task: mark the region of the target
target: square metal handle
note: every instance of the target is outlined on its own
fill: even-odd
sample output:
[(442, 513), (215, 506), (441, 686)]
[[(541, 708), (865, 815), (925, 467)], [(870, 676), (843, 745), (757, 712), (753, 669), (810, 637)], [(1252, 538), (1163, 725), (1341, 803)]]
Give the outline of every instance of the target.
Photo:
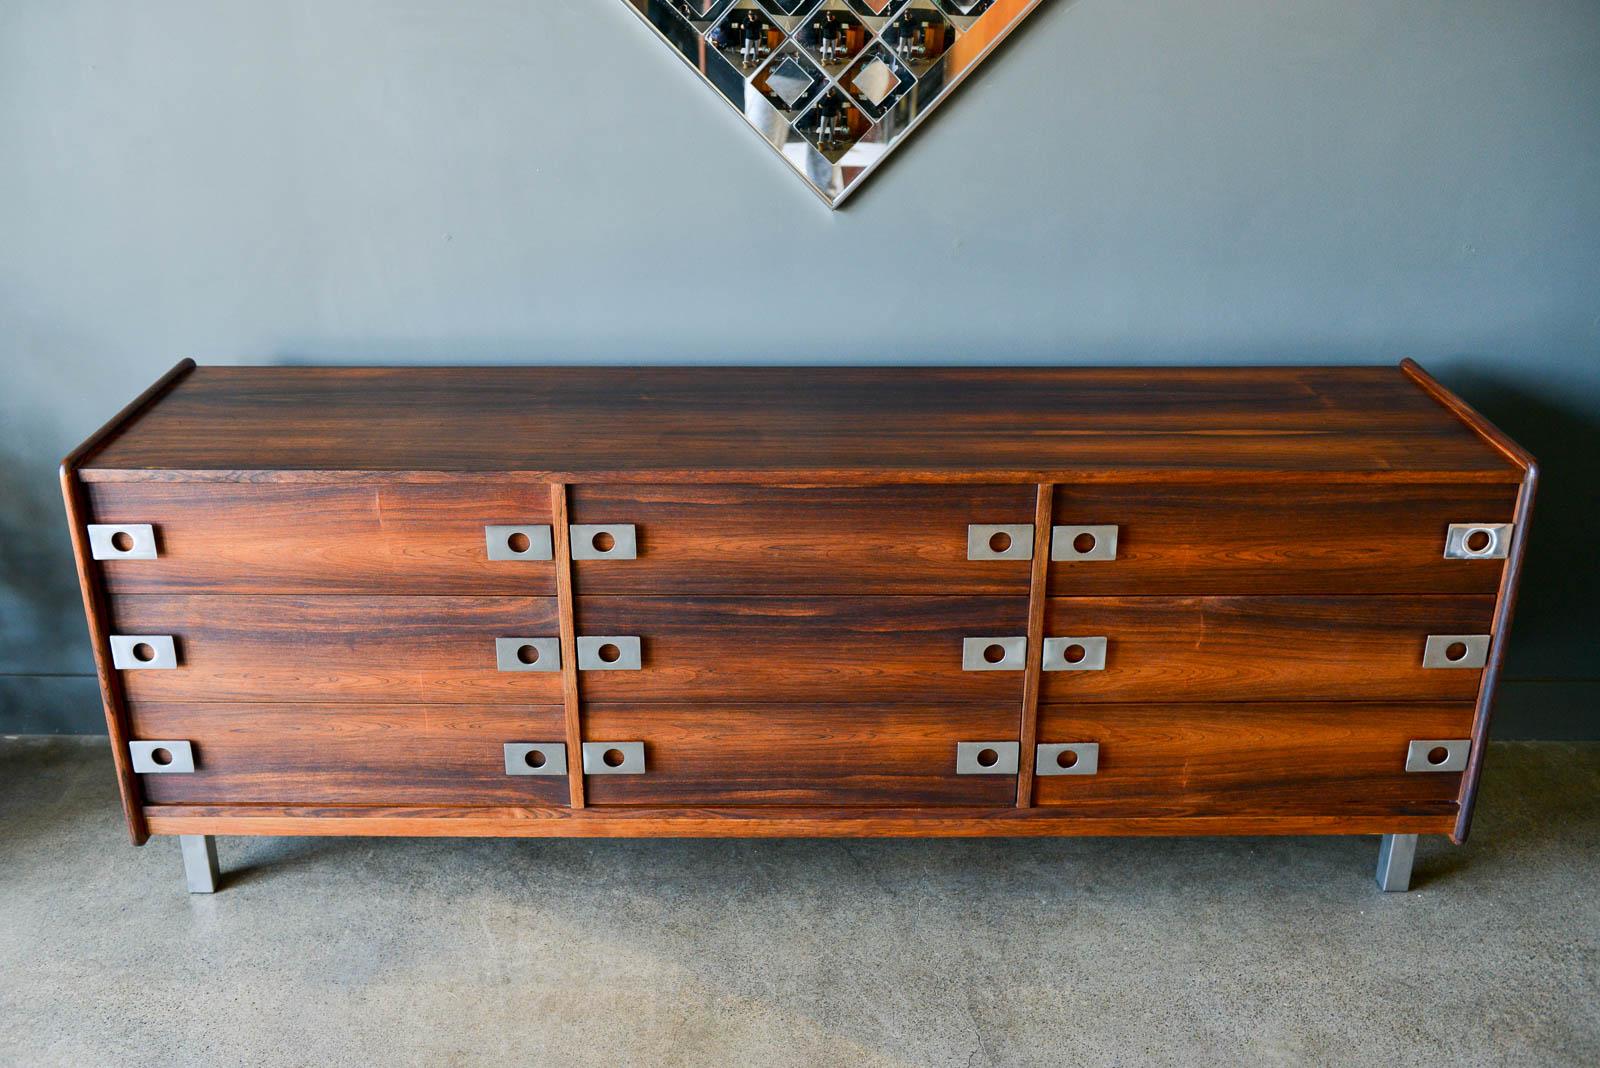
[(1445, 559), (1505, 559), (1508, 555), (1514, 524), (1508, 523), (1468, 523), (1448, 525), (1444, 554)]
[(129, 746), (132, 771), (142, 774), (190, 774), (196, 770), (191, 742), (184, 740), (164, 741), (130, 741)]
[(565, 743), (516, 743), (504, 743), (504, 759), (506, 775), (515, 776), (563, 776), (567, 774), (567, 752)]
[(96, 560), (116, 560), (121, 559), (138, 560), (157, 559), (159, 554), (153, 525), (148, 524), (90, 524), (87, 528), (92, 558)]
[(989, 741), (985, 742), (957, 742), (956, 775), (1013, 775), (1018, 772), (1019, 764), (1020, 743), (1013, 741)]
[(556, 672), (561, 670), (560, 640), (556, 637), (503, 637), (495, 639), (497, 670), (507, 672)]
[(582, 671), (642, 670), (642, 640), (636, 636), (592, 636), (577, 638), (578, 669)]
[(963, 639), (963, 651), (962, 666), (964, 671), (1025, 671), (1027, 651), (1027, 636), (1001, 636), (996, 637), (971, 637)]
[(582, 760), (584, 773), (588, 775), (625, 775), (644, 774), (646, 770), (645, 748), (643, 742), (587, 742), (582, 744)]
[(178, 666), (174, 636), (168, 635), (110, 635), (109, 639), (114, 667), (120, 670), (163, 670), (174, 669)]
[(548, 525), (491, 525), (485, 527), (485, 534), (488, 559), (492, 561), (553, 561), (553, 542), (552, 527)]
[(1486, 666), (1491, 639), (1491, 635), (1429, 635), (1426, 640), (1423, 661), (1423, 668), (1447, 668), (1480, 669)]
[(1103, 561), (1116, 560), (1119, 527), (1115, 525), (1095, 525), (1077, 526), (1061, 525), (1052, 527), (1051, 548), (1051, 562)]
[(1098, 743), (1052, 743), (1036, 745), (1035, 775), (1041, 777), (1076, 775), (1093, 775), (1098, 773), (1099, 753), (1100, 747)]
[(635, 524), (620, 524), (584, 525), (574, 524), (569, 527), (571, 543), (571, 555), (573, 560), (631, 560), (637, 558), (637, 538)]
[(1465, 770), (1472, 745), (1470, 738), (1457, 740), (1413, 740), (1409, 742), (1405, 767), (1405, 772), (1459, 772)]
[(967, 559), (975, 561), (1031, 561), (1033, 554), (1034, 528), (1033, 524), (974, 524), (967, 527)]
[(1108, 639), (1104, 636), (1046, 638), (1043, 643), (1043, 670), (1051, 672), (1062, 671), (1097, 671), (1104, 670), (1106, 662)]

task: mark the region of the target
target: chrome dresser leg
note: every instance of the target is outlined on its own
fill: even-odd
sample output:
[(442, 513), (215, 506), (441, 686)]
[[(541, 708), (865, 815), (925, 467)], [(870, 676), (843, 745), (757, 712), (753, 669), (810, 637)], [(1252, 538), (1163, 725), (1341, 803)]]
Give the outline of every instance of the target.
[(1376, 882), (1383, 892), (1404, 892), (1409, 890), (1418, 836), (1417, 834), (1390, 834), (1382, 836), (1376, 872)]
[(215, 893), (218, 877), (218, 861), (215, 840), (211, 835), (180, 835), (180, 842), (188, 891), (192, 893)]

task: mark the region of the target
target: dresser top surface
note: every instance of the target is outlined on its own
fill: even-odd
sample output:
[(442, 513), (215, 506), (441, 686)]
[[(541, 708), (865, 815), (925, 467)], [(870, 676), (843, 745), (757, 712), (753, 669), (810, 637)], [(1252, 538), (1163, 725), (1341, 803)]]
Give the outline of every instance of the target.
[(269, 478), (289, 480), (397, 474), (423, 478), (491, 471), (550, 481), (1057, 481), (1212, 474), (1293, 478), (1326, 475), (1516, 482), (1523, 470), (1398, 367), (1205, 368), (934, 368), (528, 367), (432, 368), (201, 367), (174, 375), (167, 388), (98, 441), (75, 466), (86, 481)]

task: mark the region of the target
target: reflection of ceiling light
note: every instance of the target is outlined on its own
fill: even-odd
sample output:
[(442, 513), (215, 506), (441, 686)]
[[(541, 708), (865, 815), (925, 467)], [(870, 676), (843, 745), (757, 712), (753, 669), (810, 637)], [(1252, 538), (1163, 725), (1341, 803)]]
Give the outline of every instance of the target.
[(851, 80), (859, 95), (875, 106), (881, 105), (903, 83), (900, 75), (891, 67), (881, 59), (875, 59), (858, 73)]
[(954, 6), (963, 14), (969, 13), (980, 4), (983, 0), (952, 0)]
[(767, 83), (776, 95), (791, 107), (807, 93), (815, 82), (814, 77), (791, 56), (767, 77)]

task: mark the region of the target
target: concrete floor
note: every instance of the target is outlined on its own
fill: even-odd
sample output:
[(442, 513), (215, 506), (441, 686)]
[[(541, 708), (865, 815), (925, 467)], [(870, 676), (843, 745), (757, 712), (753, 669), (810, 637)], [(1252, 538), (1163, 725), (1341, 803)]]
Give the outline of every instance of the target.
[(28, 739), (0, 743), (0, 1065), (719, 1065), (1474, 1064), (1597, 1065), (1600, 1049), (1600, 745), (1504, 744), (1492, 753), (1477, 825), (1468, 847), (1423, 839), (1413, 893), (1382, 896), (1372, 885), (1375, 838), (990, 841), (590, 841), (221, 839), (224, 890), (212, 898), (185, 894), (174, 840), (130, 848), (121, 825), (104, 740)]

